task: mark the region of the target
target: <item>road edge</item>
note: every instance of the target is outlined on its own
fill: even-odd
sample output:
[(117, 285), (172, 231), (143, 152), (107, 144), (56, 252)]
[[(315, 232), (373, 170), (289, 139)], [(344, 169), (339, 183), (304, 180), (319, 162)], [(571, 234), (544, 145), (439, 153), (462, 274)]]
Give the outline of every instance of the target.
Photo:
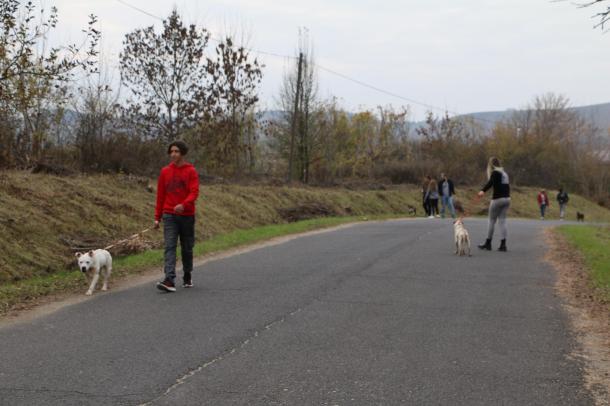
[(547, 249), (544, 259), (555, 269), (556, 275), (554, 290), (562, 300), (562, 306), (568, 317), (570, 328), (574, 335), (579, 346), (569, 355), (582, 361), (584, 366), (583, 376), (586, 387), (594, 397), (596, 406), (610, 406), (610, 315), (607, 310), (607, 305), (601, 304), (595, 300), (589, 274), (583, 258), (566, 239), (555, 228), (548, 228), (543, 231)]
[[(68, 292), (45, 296), (23, 308), (12, 310), (5, 314), (0, 316), (0, 329), (15, 325), (29, 322), (54, 313), (66, 307), (94, 299), (100, 295), (109, 295), (148, 283), (153, 283), (162, 277), (162, 266), (145, 269), (135, 274), (129, 274), (116, 279), (111, 277), (110, 284), (111, 289), (104, 293), (97, 291), (91, 296), (86, 296), (82, 293)], [(417, 220), (417, 218), (407, 217), (398, 217), (380, 220), (368, 220), (351, 222), (331, 227), (326, 227), (299, 233), (289, 234), (243, 245), (233, 248), (199, 256), (194, 258), (194, 266), (199, 267), (207, 263), (269, 247), (282, 244), (300, 238), (349, 228), (363, 224), (372, 224), (393, 221), (408, 221)]]

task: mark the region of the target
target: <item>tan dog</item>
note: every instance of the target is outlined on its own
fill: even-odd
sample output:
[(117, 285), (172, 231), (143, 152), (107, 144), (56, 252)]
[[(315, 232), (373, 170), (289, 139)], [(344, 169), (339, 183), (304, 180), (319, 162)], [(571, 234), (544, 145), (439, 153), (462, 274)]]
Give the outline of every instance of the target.
[(456, 249), (454, 254), (461, 256), (466, 255), (466, 249), (468, 252), (468, 256), (471, 256), (471, 247), (470, 240), (468, 232), (464, 226), (462, 219), (462, 217), (460, 217), (454, 221), (454, 237)]

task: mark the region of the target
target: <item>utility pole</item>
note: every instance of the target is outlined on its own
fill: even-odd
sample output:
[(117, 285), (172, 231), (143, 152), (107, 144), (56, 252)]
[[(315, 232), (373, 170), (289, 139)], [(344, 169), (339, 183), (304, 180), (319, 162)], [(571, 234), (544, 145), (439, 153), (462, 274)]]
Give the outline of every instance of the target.
[(297, 75), (296, 91), (292, 121), (291, 128), (291, 139), (290, 146), (289, 165), (287, 177), (287, 182), (290, 182), (292, 179), (293, 165), (294, 155), (294, 144), (296, 135), (297, 119), (298, 114), (299, 110), (299, 104), (301, 89), (303, 54), (301, 51), (299, 54), (298, 68)]

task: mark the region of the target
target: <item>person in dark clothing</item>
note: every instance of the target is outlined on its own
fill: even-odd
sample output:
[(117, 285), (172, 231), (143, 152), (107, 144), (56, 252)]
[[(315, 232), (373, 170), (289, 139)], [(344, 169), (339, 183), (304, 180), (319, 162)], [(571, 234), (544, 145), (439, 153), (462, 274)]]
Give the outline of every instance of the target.
[(559, 205), (560, 213), (560, 220), (563, 220), (565, 216), (565, 211), (569, 198), (568, 194), (562, 189), (564, 188), (560, 188), (556, 198)]
[(427, 197), (429, 202), (430, 214), (428, 218), (440, 217), (438, 207), (438, 203), (439, 197), (437, 180), (431, 179), (428, 188), (428, 192)]
[(508, 210), (510, 206), (510, 192), (509, 177), (502, 167), (498, 158), (492, 156), (488, 162), (487, 171), (488, 181), (482, 188), (477, 195), (480, 197), (484, 196), (485, 192), (493, 187), (493, 192), (492, 199), (489, 206), (487, 239), (484, 244), (478, 245), (479, 249), (492, 250), (491, 243), (493, 237), (496, 220), (500, 225), (501, 242), (498, 251), (507, 251), (506, 240), (507, 236), (506, 219)]
[(164, 240), (164, 269), (165, 277), (163, 281), (157, 283), (157, 289), (168, 292), (175, 292), (176, 262), (176, 252), (178, 239), (180, 240), (183, 271), (183, 288), (192, 288), (193, 252), (195, 237), (195, 205), (199, 192), (199, 181), (198, 174), (193, 165), (185, 161), (184, 157), (188, 151), (188, 147), (183, 141), (173, 141), (168, 148), (168, 154), (171, 160), (170, 164), (162, 168), (158, 181), (154, 228), (158, 229), (161, 221), (163, 222)]
[(456, 217), (455, 210), (453, 202), (453, 196), (455, 193), (454, 184), (452, 180), (447, 178), (447, 176), (442, 172), (441, 177), (438, 186), (438, 191), (441, 201), (441, 217), (444, 218), (445, 214), (446, 208), (448, 208), (453, 219)]
[(428, 196), (429, 196), (428, 189), (431, 178), (429, 175), (425, 175), (423, 179), (422, 184), (422, 205), (427, 218), (430, 214), (430, 204)]

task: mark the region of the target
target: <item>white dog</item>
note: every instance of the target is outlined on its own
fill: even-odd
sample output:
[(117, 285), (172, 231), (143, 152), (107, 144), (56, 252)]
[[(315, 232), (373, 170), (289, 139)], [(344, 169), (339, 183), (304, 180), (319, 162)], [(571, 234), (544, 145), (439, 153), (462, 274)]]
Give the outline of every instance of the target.
[(466, 249), (468, 252), (468, 256), (471, 256), (471, 247), (470, 240), (468, 232), (464, 226), (463, 222), (461, 217), (454, 221), (454, 237), (456, 249), (454, 254), (461, 256), (466, 255)]
[(75, 254), (78, 259), (78, 264), (80, 271), (86, 275), (88, 274), (92, 274), (91, 283), (87, 292), (86, 295), (92, 295), (98, 281), (101, 269), (104, 269), (104, 279), (102, 289), (105, 292), (108, 288), (107, 283), (112, 270), (112, 257), (108, 251), (102, 249), (98, 249), (94, 251), (93, 250), (83, 254), (79, 252)]

